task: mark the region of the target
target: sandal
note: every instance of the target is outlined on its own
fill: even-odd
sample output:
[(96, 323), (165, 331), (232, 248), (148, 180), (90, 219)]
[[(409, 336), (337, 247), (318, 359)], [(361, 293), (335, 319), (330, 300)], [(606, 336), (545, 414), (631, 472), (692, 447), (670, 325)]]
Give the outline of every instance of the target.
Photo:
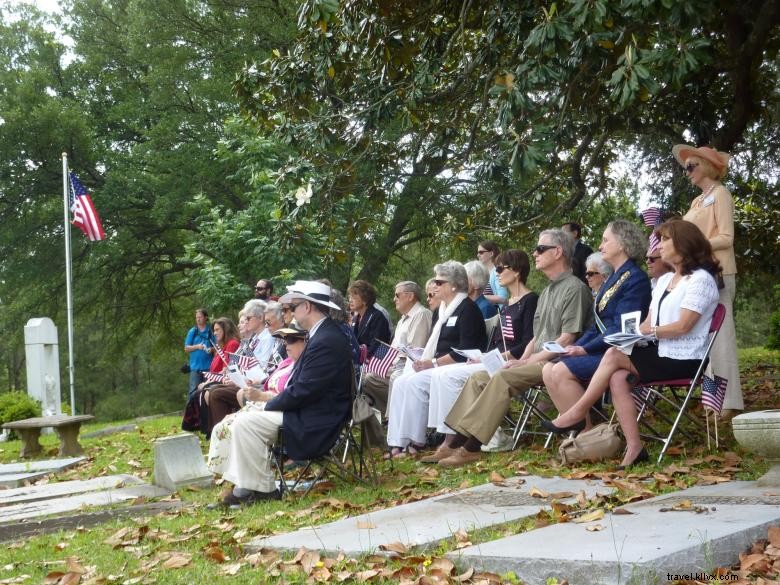
[(389, 447), (387, 452), (383, 456), (383, 460), (390, 460), (399, 456), (403, 456), (404, 452), (402, 448), (398, 447)]
[(425, 446), (423, 445), (418, 445), (411, 443), (405, 448), (405, 453), (410, 456), (416, 456), (420, 455), (424, 452)]

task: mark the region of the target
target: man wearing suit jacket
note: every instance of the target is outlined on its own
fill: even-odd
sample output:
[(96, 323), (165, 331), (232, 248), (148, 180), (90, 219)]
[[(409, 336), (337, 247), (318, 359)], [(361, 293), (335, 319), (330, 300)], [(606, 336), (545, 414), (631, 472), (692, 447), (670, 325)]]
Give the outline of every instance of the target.
[(341, 427), (351, 412), (351, 352), (348, 340), (336, 323), (328, 315), (329, 308), (339, 308), (330, 301), (330, 287), (323, 283), (310, 281), (296, 281), (278, 301), (291, 307), (296, 323), (310, 333), (307, 344), (296, 364), (284, 391), (280, 395), (264, 394), (265, 410), (240, 411), (229, 428), (233, 434), (224, 478), (237, 486), (222, 499), (225, 505), (250, 504), (263, 500), (279, 498), (269, 457), (269, 448), (274, 443), (281, 427), (287, 455), (296, 460), (312, 459), (328, 452), (336, 440)]

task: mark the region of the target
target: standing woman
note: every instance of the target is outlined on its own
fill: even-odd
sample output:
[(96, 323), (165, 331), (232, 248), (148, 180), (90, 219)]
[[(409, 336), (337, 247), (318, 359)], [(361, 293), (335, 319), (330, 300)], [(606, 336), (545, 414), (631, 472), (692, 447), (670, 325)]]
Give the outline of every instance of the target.
[(211, 363), (210, 351), (213, 347), (215, 339), (208, 322), (208, 313), (204, 308), (196, 309), (195, 315), (196, 325), (189, 330), (184, 341), (184, 350), (189, 356), (189, 376), (188, 399), (192, 397), (198, 386), (203, 380), (203, 372), (208, 371)]
[(733, 313), (733, 302), (735, 294), (735, 278), (737, 273), (734, 249), (734, 204), (730, 192), (720, 181), (725, 176), (730, 155), (708, 147), (697, 148), (686, 145), (673, 146), (673, 155), (685, 169), (691, 183), (701, 190), (701, 194), (694, 199), (689, 210), (683, 218), (697, 226), (707, 238), (722, 269), (724, 287), (720, 291), (719, 301), (726, 309), (725, 318), (711, 352), (707, 375), (713, 380), (715, 375), (727, 380), (728, 384), (721, 415), (726, 421), (744, 409), (744, 405), (740, 382), (736, 343), (736, 334)]
[(499, 255), (500, 250), (496, 242), (490, 240), (486, 240), (479, 243), (477, 250), (477, 258), (489, 271), (489, 277), (488, 284), (483, 293), (489, 302), (498, 305), (505, 304), (509, 296), (508, 291), (499, 284), (498, 276), (495, 267), (495, 262)]

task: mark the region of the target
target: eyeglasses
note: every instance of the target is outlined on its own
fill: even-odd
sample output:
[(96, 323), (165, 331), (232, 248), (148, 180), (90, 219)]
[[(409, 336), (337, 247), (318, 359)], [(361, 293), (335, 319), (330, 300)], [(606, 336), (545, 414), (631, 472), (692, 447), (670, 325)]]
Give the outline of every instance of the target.
[(690, 163), (685, 166), (685, 171), (689, 174), (693, 172), (698, 165), (699, 167), (699, 163)]
[(436, 286), (441, 286), (449, 282), (447, 281), (449, 280), (439, 279), (434, 279), (433, 282)]
[(586, 278), (591, 278), (595, 276), (600, 274), (599, 272), (595, 271), (586, 271), (585, 274)]
[(300, 303), (296, 304), (291, 304), (290, 307), (290, 311), (293, 312), (300, 306), (304, 304), (305, 303)]
[(478, 257), (479, 256), (481, 255), (490, 252), (487, 250), (479, 250), (478, 248), (477, 253)]
[(661, 258), (659, 257), (661, 256), (654, 256), (656, 257), (648, 256), (646, 257), (646, 261), (648, 264), (652, 264)]
[(267, 290), (268, 287), (264, 286), (255, 286), (254, 289), (256, 291), (260, 291)]
[(495, 268), (497, 274), (501, 274), (504, 270), (510, 268), (510, 267), (502, 265), (496, 265)]
[(540, 255), (551, 249), (557, 248), (559, 246), (551, 245), (546, 245), (538, 244), (534, 249), (535, 253)]
[(434, 293), (427, 293), (427, 299), (429, 299), (429, 300), (433, 298), (434, 297)]

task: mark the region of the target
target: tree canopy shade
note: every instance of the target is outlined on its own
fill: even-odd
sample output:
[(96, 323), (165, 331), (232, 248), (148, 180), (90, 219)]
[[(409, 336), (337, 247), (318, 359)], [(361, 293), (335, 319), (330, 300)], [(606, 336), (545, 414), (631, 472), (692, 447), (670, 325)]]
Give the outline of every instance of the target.
[(235, 86), (245, 110), (263, 131), (271, 131), (303, 153), (306, 163), (294, 170), (315, 185), (312, 213), (323, 217), (351, 212), (364, 278), (375, 279), (391, 254), (413, 241), (436, 234), (425, 225), (476, 227), (511, 235), (521, 228), (576, 212), (578, 207), (613, 187), (608, 168), (628, 149), (635, 149), (658, 172), (659, 194), (673, 207), (683, 206), (673, 188), (675, 176), (671, 145), (687, 141), (733, 151), (747, 146), (746, 136), (761, 136), (769, 145), (776, 136), (778, 104), (777, 59), (780, 2), (768, 0), (721, 4), (703, 1), (673, 2), (666, 0), (575, 0), (564, 2), (471, 1), (432, 0), (428, 1), (308, 0), (299, 9), (299, 37), (289, 50), (246, 70)]

